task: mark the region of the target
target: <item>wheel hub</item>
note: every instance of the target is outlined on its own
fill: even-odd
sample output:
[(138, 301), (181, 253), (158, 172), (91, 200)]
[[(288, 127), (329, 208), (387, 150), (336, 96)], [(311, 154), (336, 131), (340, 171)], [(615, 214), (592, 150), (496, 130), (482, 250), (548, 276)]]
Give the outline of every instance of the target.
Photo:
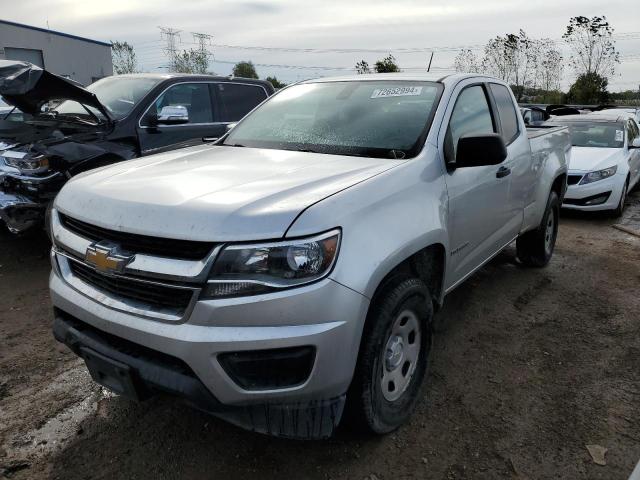
[(393, 322), (384, 350), (380, 354), (380, 362), (382, 363), (380, 384), (384, 398), (390, 402), (398, 400), (410, 385), (419, 358), (421, 347), (421, 327), (419, 317), (411, 310), (402, 310)]
[(404, 344), (403, 340), (401, 336), (396, 335), (390, 337), (387, 343), (385, 361), (385, 367), (387, 371), (392, 371), (399, 367), (403, 361), (404, 355)]

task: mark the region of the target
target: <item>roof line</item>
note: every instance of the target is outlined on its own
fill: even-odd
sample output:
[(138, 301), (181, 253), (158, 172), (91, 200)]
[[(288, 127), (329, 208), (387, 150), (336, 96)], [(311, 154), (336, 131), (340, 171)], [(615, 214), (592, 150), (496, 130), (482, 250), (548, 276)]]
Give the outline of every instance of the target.
[(44, 28), (23, 24), (6, 20), (0, 19), (0, 23), (18, 27), (25, 28), (46, 33), (57, 35), (73, 39), (96, 44), (103, 46), (111, 47), (113, 45), (110, 43), (104, 42), (74, 35), (66, 33), (56, 31)]

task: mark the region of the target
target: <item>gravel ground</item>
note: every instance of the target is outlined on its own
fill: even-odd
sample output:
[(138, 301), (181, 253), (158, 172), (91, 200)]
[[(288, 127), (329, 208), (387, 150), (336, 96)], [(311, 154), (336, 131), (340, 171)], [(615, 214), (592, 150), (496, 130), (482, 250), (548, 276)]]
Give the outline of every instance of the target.
[[(626, 480), (640, 456), (640, 238), (611, 227), (614, 221), (602, 217), (563, 215), (556, 253), (548, 268), (535, 271), (518, 266), (513, 249), (508, 249), (447, 298), (445, 308), (438, 315), (432, 361), (422, 403), (409, 424), (389, 436), (368, 439), (343, 430), (332, 440), (320, 442), (294, 442), (248, 433), (167, 399), (154, 399), (139, 405), (114, 396), (93, 384), (83, 364), (51, 337), (52, 318), (48, 295), (48, 244), (43, 235), (18, 238), (0, 232), (0, 476), (17, 479), (210, 478), (231, 479), (334, 478), (376, 479), (425, 478), (433, 479), (496, 478), (530, 479), (549, 478)], [(597, 465), (585, 445), (606, 447), (605, 465)], [(640, 194), (631, 197), (627, 216), (640, 215)]]

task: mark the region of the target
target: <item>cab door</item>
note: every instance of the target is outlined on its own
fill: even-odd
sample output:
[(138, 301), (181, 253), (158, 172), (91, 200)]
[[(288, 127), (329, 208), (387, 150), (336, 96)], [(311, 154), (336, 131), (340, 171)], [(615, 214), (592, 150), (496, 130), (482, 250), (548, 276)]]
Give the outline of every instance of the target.
[(513, 165), (513, 159), (510, 154), (500, 165), (456, 168), (455, 157), (457, 141), (464, 134), (500, 133), (499, 121), (487, 83), (465, 82), (454, 91), (452, 98), (456, 103), (449, 105), (439, 137), (439, 148), (443, 155), (447, 172), (445, 177), (448, 193), (448, 222), (450, 247), (449, 272), (446, 283), (448, 289), (452, 288), (513, 239), (519, 228), (514, 221), (514, 207), (510, 193)]
[(632, 146), (634, 141), (640, 138), (640, 129), (634, 119), (629, 119), (627, 122), (627, 143), (630, 173), (630, 187), (636, 185), (640, 179), (640, 149)]
[[(224, 125), (217, 121), (214, 105), (212, 87), (210, 82), (185, 82), (172, 85), (163, 91), (149, 106), (140, 118), (138, 125), (138, 134), (142, 155), (146, 155), (185, 146), (202, 143), (203, 138), (220, 137), (224, 132)], [(165, 106), (182, 106), (186, 108), (189, 120), (185, 123), (172, 125), (155, 124), (154, 120)]]

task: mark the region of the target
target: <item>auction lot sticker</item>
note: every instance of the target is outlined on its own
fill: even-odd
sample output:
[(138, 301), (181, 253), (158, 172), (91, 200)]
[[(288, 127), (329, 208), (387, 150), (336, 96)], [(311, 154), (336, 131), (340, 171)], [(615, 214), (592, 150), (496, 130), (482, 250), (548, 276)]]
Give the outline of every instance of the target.
[(408, 86), (406, 87), (395, 87), (379, 89), (375, 89), (372, 94), (370, 98), (396, 97), (403, 96), (417, 96), (421, 94), (423, 86)]

